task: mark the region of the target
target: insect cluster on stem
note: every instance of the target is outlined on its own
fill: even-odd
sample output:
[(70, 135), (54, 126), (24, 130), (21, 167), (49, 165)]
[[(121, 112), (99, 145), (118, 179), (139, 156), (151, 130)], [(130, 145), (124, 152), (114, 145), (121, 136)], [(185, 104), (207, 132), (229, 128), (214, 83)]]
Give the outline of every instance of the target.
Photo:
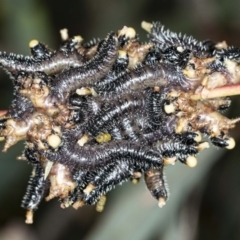
[(228, 119), (219, 112), (229, 107), (231, 102), (227, 96), (239, 94), (240, 68), (240, 48), (228, 47), (224, 42), (216, 44), (210, 41), (197, 41), (193, 37), (175, 33), (165, 29), (161, 22), (152, 23), (142, 22), (142, 26), (148, 33), (149, 42), (141, 43), (134, 29), (126, 26), (117, 32), (111, 32), (102, 40), (94, 40), (84, 44), (81, 36), (69, 37), (66, 29), (61, 30), (62, 43), (58, 51), (53, 50), (36, 40), (32, 40), (29, 45), (32, 56), (22, 56), (0, 52), (0, 66), (9, 74), (14, 86), (14, 98), (6, 114), (0, 117), (0, 132), (1, 140), (5, 140), (4, 151), (21, 140), (26, 140), (25, 149), (19, 159), (25, 160), (32, 165), (33, 169), (21, 206), (27, 210), (26, 223), (33, 223), (33, 214), (44, 197), (47, 201), (56, 197), (60, 199), (62, 209), (71, 206), (77, 209), (86, 204), (90, 205), (97, 204), (97, 210), (102, 211), (106, 200), (105, 195), (117, 185), (128, 180), (137, 182), (143, 174), (147, 188), (153, 197), (157, 199), (160, 207), (166, 204), (168, 193), (163, 171), (165, 166), (179, 161), (193, 168), (197, 164), (196, 153), (209, 147), (209, 143), (202, 141), (202, 134), (207, 135), (212, 143), (217, 146), (232, 149), (235, 143), (228, 133), (240, 119)]

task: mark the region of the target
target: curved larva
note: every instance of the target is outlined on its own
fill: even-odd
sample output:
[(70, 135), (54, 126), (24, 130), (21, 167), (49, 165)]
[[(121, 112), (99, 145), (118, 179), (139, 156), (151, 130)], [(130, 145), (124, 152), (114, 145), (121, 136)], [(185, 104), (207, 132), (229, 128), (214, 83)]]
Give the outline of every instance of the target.
[(78, 88), (87, 86), (97, 80), (103, 77), (110, 70), (116, 59), (117, 55), (117, 39), (115, 34), (110, 34), (107, 39), (100, 43), (98, 51), (94, 58), (90, 60), (82, 66), (64, 71), (64, 72), (57, 75), (52, 85), (52, 91), (53, 89), (52, 96), (57, 95), (59, 99), (65, 98), (66, 94)]
[(124, 54), (126, 55), (122, 56), (118, 55), (118, 57), (112, 67), (110, 71), (102, 78), (97, 81), (93, 84), (93, 88), (95, 89), (95, 88), (99, 90), (99, 92), (97, 93), (101, 94), (102, 93), (101, 89), (105, 89), (105, 90), (109, 88), (112, 82), (113, 83), (115, 81), (122, 75), (127, 71), (128, 63), (129, 63), (129, 59), (126, 53)]
[(71, 146), (66, 146), (57, 152), (44, 151), (40, 150), (40, 153), (48, 159), (54, 162), (58, 162), (66, 165), (70, 168), (77, 168), (83, 170), (92, 170), (99, 167), (103, 166), (112, 162), (116, 159), (123, 159), (121, 158), (130, 159), (135, 164), (146, 164), (150, 167), (158, 167), (162, 164), (162, 160), (159, 151), (155, 151), (146, 147), (143, 147), (139, 144), (133, 143), (129, 143), (125, 141), (121, 141), (120, 143), (107, 143), (95, 146), (85, 147), (86, 146), (81, 147), (76, 144), (74, 147), (72, 144), (67, 144)]
[(137, 90), (142, 90), (148, 87), (161, 86), (165, 84), (166, 84), (166, 80), (164, 71), (161, 65), (155, 64), (157, 65), (147, 66), (140, 66), (132, 70), (127, 72), (123, 75), (119, 76), (115, 81), (111, 81), (111, 82), (105, 85), (99, 86), (95, 86), (93, 87), (96, 92), (101, 94), (106, 93), (107, 95), (112, 93), (117, 94), (118, 94), (125, 91), (132, 90), (136, 91)]
[(45, 72), (47, 74), (55, 74), (60, 71), (66, 68), (70, 67), (74, 67), (81, 66), (85, 60), (84, 60), (83, 56), (79, 54), (76, 50), (74, 51), (57, 51), (49, 52), (44, 48), (41, 50), (32, 52), (34, 56), (33, 57), (18, 55), (12, 53), (8, 54), (5, 52), (0, 52), (0, 66), (7, 72), (14, 74), (20, 71), (34, 72), (39, 71)]
[(165, 30), (165, 27), (159, 22), (154, 22), (152, 25), (150, 32), (148, 36), (150, 39), (150, 41), (154, 43), (162, 50), (172, 46), (181, 47), (184, 49), (188, 49), (192, 51), (197, 54), (205, 55), (209, 55), (211, 48), (212, 45), (209, 45), (208, 42), (200, 42), (195, 39), (191, 36), (187, 36), (180, 33), (180, 34), (173, 32), (169, 30)]

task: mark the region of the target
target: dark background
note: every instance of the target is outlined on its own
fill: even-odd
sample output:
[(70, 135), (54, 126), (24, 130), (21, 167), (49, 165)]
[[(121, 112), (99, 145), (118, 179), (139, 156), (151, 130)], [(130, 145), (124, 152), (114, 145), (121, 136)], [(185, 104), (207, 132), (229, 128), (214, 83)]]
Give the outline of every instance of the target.
[[(71, 208), (63, 210), (59, 207), (59, 202), (55, 199), (47, 203), (43, 202), (36, 213), (33, 225), (25, 225), (25, 211), (20, 208), (21, 199), (24, 193), (31, 170), (31, 166), (23, 162), (15, 160), (16, 156), (20, 155), (23, 148), (23, 142), (9, 149), (8, 153), (0, 154), (0, 240), (24, 240), (29, 239), (33, 240), (94, 239), (129, 239), (196, 240), (209, 239), (213, 240), (240, 239), (240, 142), (234, 150), (228, 152), (213, 147), (200, 154), (198, 166), (194, 170), (180, 164), (167, 167), (166, 173), (171, 194), (169, 200), (163, 209), (159, 209), (156, 202), (147, 191), (142, 181), (136, 186), (129, 183), (124, 184), (108, 194), (107, 204), (103, 213), (97, 213), (94, 207), (84, 207), (76, 211)], [(33, 0), (1, 0), (0, 5), (0, 50), (24, 54), (29, 54), (28, 44), (31, 39), (37, 39), (53, 48), (57, 48), (60, 41), (59, 29), (67, 27), (70, 35), (81, 35), (86, 41), (94, 37), (104, 38), (108, 32), (120, 30), (124, 25), (134, 27), (144, 42), (147, 34), (140, 28), (141, 21), (160, 21), (173, 31), (189, 34), (200, 40), (211, 39), (216, 42), (226, 40), (229, 45), (240, 45), (240, 19), (239, 15), (240, 1), (212, 0), (164, 0), (160, 1), (146, 0), (98, 0), (67, 1)], [(0, 70), (0, 109), (7, 109), (12, 99), (12, 83), (4, 72)], [(232, 117), (239, 116), (240, 98), (235, 98), (231, 108), (226, 114)], [(238, 126), (231, 134), (237, 140), (240, 136), (240, 128)]]

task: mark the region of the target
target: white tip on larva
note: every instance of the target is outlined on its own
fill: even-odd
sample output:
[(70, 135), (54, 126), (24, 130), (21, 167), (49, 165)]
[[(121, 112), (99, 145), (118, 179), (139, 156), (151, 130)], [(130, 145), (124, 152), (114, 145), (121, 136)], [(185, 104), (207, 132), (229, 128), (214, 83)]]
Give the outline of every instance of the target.
[(145, 21), (142, 21), (141, 25), (142, 29), (143, 29), (149, 33), (150, 33), (152, 28), (152, 24)]
[(197, 165), (197, 161), (196, 157), (192, 156), (188, 156), (186, 160), (186, 164), (187, 166), (192, 168), (196, 166)]
[(68, 40), (69, 36), (68, 33), (68, 29), (65, 28), (60, 30), (60, 34), (62, 41), (64, 41)]
[(95, 189), (95, 186), (94, 185), (90, 183), (91, 184), (86, 185), (88, 186), (82, 191), (87, 195), (89, 195), (91, 191)]
[(226, 145), (227, 150), (228, 148), (229, 150), (234, 148), (235, 146), (235, 140), (232, 138), (230, 138), (227, 140), (226, 141), (228, 145), (227, 147)]
[(158, 201), (158, 205), (161, 209), (166, 203), (166, 199), (162, 197), (160, 197)]
[(49, 145), (50, 146), (55, 149), (55, 148), (59, 147), (59, 146), (61, 143), (61, 139), (58, 135), (54, 134), (50, 135), (47, 139), (47, 141)]
[(86, 134), (84, 135), (79, 139), (77, 143), (78, 143), (78, 145), (82, 147), (83, 145), (84, 147), (84, 145), (89, 139), (89, 138)]
[(200, 142), (202, 139), (201, 133), (198, 131), (196, 132), (197, 136), (193, 139), (197, 142)]
[(32, 48), (33, 48), (39, 44), (39, 41), (37, 40), (31, 40), (29, 43), (29, 47)]
[(164, 107), (164, 111), (168, 114), (174, 113), (175, 112), (175, 108), (173, 104), (166, 104)]
[(210, 146), (208, 142), (202, 142), (204, 143), (200, 143), (197, 147), (198, 151), (200, 151), (204, 149), (211, 147)]
[(118, 50), (118, 54), (119, 58), (126, 59), (127, 57), (127, 52), (123, 50)]
[(26, 213), (26, 218), (25, 223), (28, 224), (32, 224), (33, 222), (33, 211), (32, 210), (28, 210)]

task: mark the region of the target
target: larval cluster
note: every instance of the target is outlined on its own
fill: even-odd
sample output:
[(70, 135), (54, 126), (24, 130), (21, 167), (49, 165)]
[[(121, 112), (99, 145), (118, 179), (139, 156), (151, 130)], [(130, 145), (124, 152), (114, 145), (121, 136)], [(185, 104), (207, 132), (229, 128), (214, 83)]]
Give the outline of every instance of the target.
[(229, 47), (225, 42), (197, 41), (193, 37), (175, 33), (165, 29), (161, 22), (152, 23), (142, 22), (142, 26), (148, 33), (148, 43), (141, 43), (134, 29), (126, 26), (116, 32), (111, 32), (102, 40), (95, 40), (85, 43), (81, 36), (69, 37), (66, 29), (60, 30), (62, 43), (58, 51), (52, 50), (35, 39), (29, 43), (32, 56), (22, 56), (0, 52), (0, 65), (13, 81), (14, 89), (14, 98), (7, 112), (0, 117), (0, 138), (5, 141), (3, 152), (21, 140), (25, 140), (25, 148), (22, 155), (18, 159), (26, 160), (33, 168), (21, 206), (27, 210), (26, 223), (33, 223), (33, 214), (44, 197), (48, 201), (53, 198), (59, 198), (63, 209), (72, 206), (76, 209), (84, 205), (96, 205), (97, 211), (102, 211), (106, 200), (105, 195), (117, 185), (129, 179), (136, 183), (143, 175), (147, 187), (153, 197), (157, 199), (160, 207), (165, 205), (168, 195), (163, 173), (165, 166), (179, 161), (193, 168), (197, 164), (196, 153), (209, 147), (209, 143), (202, 141), (202, 134), (206, 135), (213, 144), (219, 147), (233, 148), (235, 143), (228, 133), (240, 119), (229, 119), (222, 115), (220, 111), (228, 108), (231, 102), (228, 96), (239, 94), (240, 70), (240, 49), (236, 47)]

